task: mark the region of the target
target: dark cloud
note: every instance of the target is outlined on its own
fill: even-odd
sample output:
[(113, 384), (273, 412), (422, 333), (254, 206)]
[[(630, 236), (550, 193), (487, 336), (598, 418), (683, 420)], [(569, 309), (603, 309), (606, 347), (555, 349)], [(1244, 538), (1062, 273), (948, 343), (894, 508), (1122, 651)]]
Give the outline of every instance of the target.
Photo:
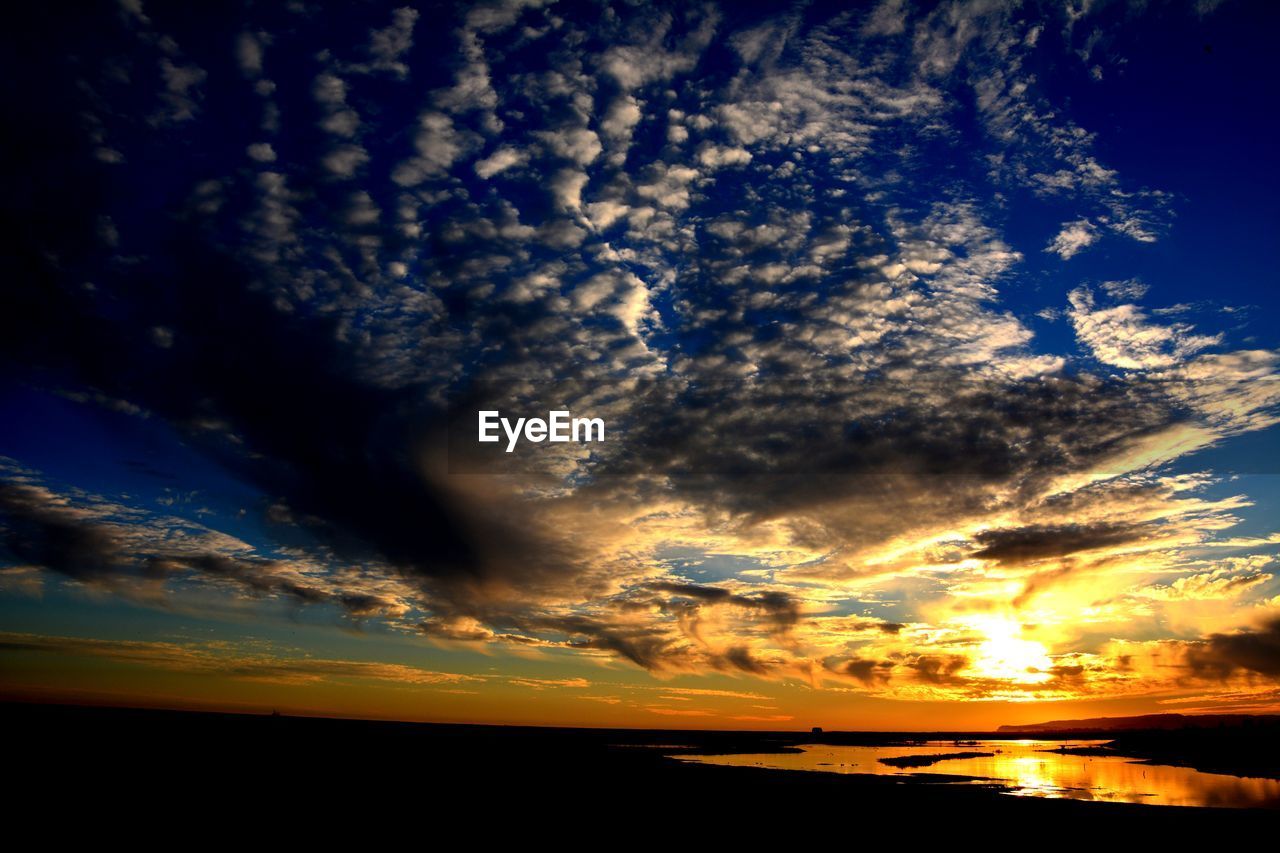
[(1091, 524), (1045, 525), (984, 531), (975, 537), (981, 548), (971, 553), (971, 557), (995, 561), (1008, 565), (1018, 565), (1048, 559), (1062, 558), (1079, 552), (1125, 544), (1139, 540), (1151, 530), (1146, 526), (1130, 524), (1097, 523)]
[(798, 607), (792, 596), (780, 591), (768, 591), (752, 594), (735, 594), (721, 588), (679, 583), (663, 582), (648, 585), (650, 589), (690, 598), (710, 604), (728, 603), (741, 607), (763, 611), (769, 619), (779, 630), (783, 630), (795, 624), (799, 617)]
[(649, 587), (657, 591), (665, 592), (709, 602), (722, 602), (737, 599), (730, 591), (720, 588), (703, 586), (695, 584), (689, 584), (666, 582), (653, 584)]
[(205, 579), (230, 581), (242, 591), (255, 596), (279, 596), (293, 604), (336, 604), (347, 616), (362, 618), (398, 612), (404, 607), (392, 598), (368, 592), (345, 590), (338, 584), (309, 582), (281, 561), (213, 551), (199, 544), (175, 545), (172, 529), (135, 513), (123, 519), (111, 515), (120, 509), (87, 501), (71, 502), (38, 486), (0, 482), (0, 557), (12, 562), (41, 566), (83, 583), (113, 589), (124, 594), (137, 594), (140, 588), (151, 591), (155, 581), (190, 573)]
[(724, 653), (723, 660), (729, 665), (744, 672), (755, 675), (767, 675), (771, 669), (769, 665), (753, 656), (748, 648), (741, 646), (731, 648)]
[(41, 566), (79, 580), (92, 581), (107, 579), (136, 567), (136, 555), (132, 554), (116, 529), (91, 522), (64, 507), (49, 504), (47, 494), (35, 487), (0, 481), (0, 555), (12, 561)]
[(845, 675), (849, 676), (866, 686), (874, 686), (886, 683), (894, 666), (892, 662), (858, 658), (853, 658), (839, 664), (838, 671)]
[(627, 630), (604, 625), (592, 626), (589, 633), (584, 631), (581, 640), (571, 640), (568, 644), (569, 648), (608, 650), (644, 669), (651, 670), (663, 670), (673, 662), (667, 653), (673, 645), (672, 640), (649, 630)]
[(916, 678), (924, 683), (941, 685), (954, 684), (959, 681), (958, 674), (968, 665), (969, 661), (967, 657), (960, 655), (942, 655), (922, 654), (914, 657), (907, 665), (914, 673)]
[(1050, 674), (1056, 679), (1063, 681), (1079, 681), (1086, 671), (1086, 669), (1083, 665), (1075, 664), (1073, 665), (1061, 665), (1053, 667), (1049, 670)]
[(1226, 679), (1239, 674), (1247, 674), (1272, 678), (1280, 677), (1280, 618), (1273, 619), (1256, 629), (1229, 634), (1213, 634), (1198, 643), (1189, 644), (1186, 648), (1186, 664), (1194, 675), (1201, 678)]

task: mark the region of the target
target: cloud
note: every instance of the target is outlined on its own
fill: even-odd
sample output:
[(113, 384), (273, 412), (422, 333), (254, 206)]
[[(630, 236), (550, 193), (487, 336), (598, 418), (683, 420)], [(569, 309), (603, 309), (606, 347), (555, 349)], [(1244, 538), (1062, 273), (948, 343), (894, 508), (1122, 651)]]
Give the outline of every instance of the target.
[(1222, 342), (1221, 335), (1198, 335), (1189, 324), (1159, 325), (1150, 321), (1148, 314), (1134, 304), (1123, 304), (1107, 307), (1096, 305), (1094, 293), (1083, 287), (1072, 291), (1068, 297), (1071, 307), (1069, 315), (1079, 340), (1102, 362), (1123, 368), (1136, 370), (1172, 367), (1184, 362), (1193, 354)]
[(889, 678), (889, 671), (895, 666), (889, 662), (882, 662), (858, 658), (840, 662), (840, 671), (865, 686), (872, 686), (884, 684)]
[(562, 169), (553, 176), (550, 182), (550, 187), (553, 196), (562, 208), (569, 211), (578, 211), (581, 206), (582, 192), (589, 180), (589, 176), (585, 173), (569, 169)]
[(461, 158), (469, 146), (464, 136), (455, 129), (452, 119), (443, 113), (429, 111), (419, 118), (419, 128), (414, 140), (418, 155), (397, 165), (391, 177), (396, 184), (406, 187), (416, 186), (429, 178), (446, 174), (456, 161)]
[(1045, 251), (1057, 254), (1064, 260), (1069, 259), (1084, 249), (1097, 242), (1099, 237), (1096, 227), (1086, 219), (1082, 219), (1072, 222), (1064, 223), (1060, 231), (1047, 246)]
[(1198, 601), (1236, 598), (1259, 586), (1265, 584), (1272, 579), (1272, 575), (1263, 573), (1253, 574), (1233, 574), (1220, 568), (1210, 572), (1181, 577), (1168, 584), (1153, 585), (1138, 590), (1135, 594), (1143, 597), (1168, 601)]
[(655, 10), (642, 13), (648, 20), (643, 27), (637, 28), (638, 38), (635, 43), (612, 46), (600, 56), (600, 65), (605, 74), (610, 75), (625, 92), (655, 82), (667, 82), (677, 75), (690, 72), (696, 67), (700, 55), (712, 38), (719, 21), (719, 13), (713, 7), (705, 6), (694, 28), (683, 36), (672, 50), (663, 45), (673, 25), (671, 13)]
[(749, 163), (753, 157), (745, 148), (731, 147), (724, 147), (711, 145), (702, 147), (698, 154), (698, 160), (700, 164), (708, 168), (713, 169), (729, 166), (740, 166)]
[(8, 558), (45, 567), (78, 579), (89, 580), (111, 576), (126, 566), (132, 558), (121, 535), (112, 527), (91, 521), (94, 513), (68, 506), (51, 493), (37, 486), (20, 483), (0, 483), (0, 510), (3, 514), (4, 552)]
[(496, 33), (514, 25), (526, 10), (538, 9), (548, 4), (548, 0), (486, 0), (475, 4), (466, 11), (466, 25), (483, 33)]
[(187, 522), (148, 516), (140, 511), (93, 499), (73, 500), (38, 485), (21, 482), (0, 482), (0, 553), (10, 559), (41, 566), (79, 582), (143, 600), (163, 600), (159, 584), (189, 572), (208, 582), (230, 582), (234, 587), (255, 597), (277, 597), (297, 605), (332, 604), (354, 619), (405, 614), (404, 591), (376, 576), (362, 576), (357, 572), (338, 572), (328, 577), (313, 577), (308, 560), (263, 558), (242, 542)]
[(271, 144), (263, 142), (261, 143), (253, 143), (246, 148), (246, 152), (251, 159), (260, 163), (267, 163), (274, 162), (277, 156)]
[(1100, 286), (1110, 297), (1116, 300), (1138, 300), (1144, 297), (1149, 290), (1149, 286), (1142, 282), (1135, 279), (1128, 279), (1119, 281), (1103, 281)]
[(597, 158), (603, 149), (597, 134), (588, 128), (567, 128), (561, 130), (541, 132), (537, 135), (556, 156), (572, 161), (581, 166), (587, 166)]
[(350, 178), (354, 176), (359, 168), (368, 162), (369, 157), (367, 152), (359, 145), (342, 145), (335, 148), (323, 157), (322, 163), (325, 169), (332, 175), (339, 178)]
[(905, 0), (882, 0), (866, 18), (860, 30), (867, 35), (892, 36), (904, 32), (906, 25), (907, 10)]
[[(46, 88), (11, 94), (30, 122), (4, 142), (31, 180), (0, 201), (14, 251), (0, 293), (0, 346), (6, 369), (61, 401), (106, 409), (170, 431), (189, 456), (242, 485), (267, 523), (169, 516), (133, 497), (94, 495), (39, 473), (5, 471), (5, 559), (65, 582), (174, 608), (195, 594), (262, 610), (308, 607), (381, 625), (422, 641), (572, 655), (666, 675), (720, 673), (904, 698), (1063, 698), (1164, 686), (1156, 668), (1128, 671), (1099, 641), (1239, 637), (1239, 615), (1275, 593), (1261, 570), (1206, 563), (1202, 552), (1230, 542), (1249, 499), (1206, 475), (1168, 476), (1159, 465), (1275, 420), (1279, 356), (1263, 344), (1221, 352), (1228, 334), (1201, 312), (1190, 325), (1135, 303), (1148, 296), (1130, 269), (1056, 296), (1024, 260), (1045, 248), (1002, 224), (1026, 215), (1064, 223), (1047, 250), (1067, 260), (1110, 232), (1145, 242), (1165, 230), (1174, 196), (1136, 187), (1098, 158), (1092, 135), (1032, 72), (1032, 52), (1053, 48), (1038, 9), (945, 3), (934, 11), (888, 0), (855, 14), (720, 15), (712, 6), (612, 8), (606, 15), (513, 1), (441, 9), (429, 23), (408, 9), (351, 10), (322, 27), (320, 19), (292, 18), (287, 29), (256, 9), (206, 12), (235, 37), (197, 67), (153, 32), (146, 57), (161, 109), (151, 142), (136, 133), (158, 102), (134, 106), (128, 86), (101, 69), (138, 48), (135, 15), (128, 32), (66, 33), (56, 55), (85, 55), (83, 86), (53, 74)], [(533, 412), (555, 406), (604, 417), (611, 440), (589, 449), (545, 446), (498, 473), (470, 473), (468, 454), (450, 446), (451, 410), (483, 400), (487, 407)], [(1076, 341), (1063, 343), (1025, 315), (1040, 304), (1064, 304)], [(120, 185), (168, 188), (145, 203)], [(1264, 535), (1231, 544), (1249, 553), (1272, 547)], [(1234, 641), (1203, 640), (1202, 658)], [(191, 157), (154, 157), (155, 144)]]
[(200, 96), (198, 88), (208, 76), (206, 71), (193, 64), (179, 65), (163, 57), (160, 61), (161, 74), (164, 82), (164, 90), (161, 97), (167, 108), (166, 119), (171, 122), (180, 122), (192, 120), (196, 116)]
[(237, 36), (236, 45), (236, 55), (238, 64), (241, 71), (246, 77), (255, 78), (263, 74), (264, 50), (266, 45), (269, 41), (269, 36), (263, 33), (243, 32)]
[(970, 555), (974, 558), (992, 560), (1007, 564), (1018, 564), (1048, 559), (1058, 559), (1075, 553), (1129, 543), (1141, 538), (1144, 532), (1142, 528), (1131, 525), (1101, 523), (1088, 525), (1037, 526), (1022, 528), (1010, 528), (980, 532), (975, 538), (981, 548)]
[(600, 126), (602, 133), (611, 141), (626, 143), (630, 141), (633, 130), (639, 123), (642, 117), (641, 107), (633, 96), (621, 96), (615, 100), (602, 120)]
[(539, 690), (550, 688), (557, 688), (584, 689), (592, 686), (590, 682), (583, 678), (551, 679), (523, 678), (510, 678), (509, 683), (519, 686)]
[(407, 76), (409, 69), (401, 57), (413, 46), (413, 31), (420, 12), (410, 7), (402, 7), (393, 10), (391, 23), (387, 27), (370, 31), (369, 51), (374, 69), (390, 71), (400, 77)]
[(89, 639), (6, 632), (0, 632), (0, 651), (12, 653), (34, 653), (95, 657), (126, 665), (152, 667), (208, 676), (289, 684), (330, 683), (346, 679), (356, 679), (404, 685), (431, 686), (481, 682), (481, 677), (463, 674), (434, 671), (406, 665), (359, 661), (291, 657), (240, 652), (235, 650), (211, 650), (201, 645), (159, 642)]
[(1280, 619), (1273, 619), (1256, 629), (1227, 634), (1213, 634), (1201, 642), (1188, 645), (1186, 649), (1186, 664), (1197, 677), (1224, 679), (1242, 672), (1274, 679), (1280, 677)]
[(526, 162), (528, 157), (527, 153), (506, 146), (495, 151), (486, 158), (476, 161), (474, 169), (478, 176), (487, 180), (495, 175)]

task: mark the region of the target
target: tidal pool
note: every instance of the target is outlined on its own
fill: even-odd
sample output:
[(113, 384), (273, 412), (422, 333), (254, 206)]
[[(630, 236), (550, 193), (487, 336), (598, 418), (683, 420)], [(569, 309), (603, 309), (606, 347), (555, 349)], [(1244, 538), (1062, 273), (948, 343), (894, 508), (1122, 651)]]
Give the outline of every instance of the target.
[[(1061, 748), (1096, 747), (1108, 741), (983, 740), (979, 741), (931, 741), (905, 746), (848, 746), (802, 745), (800, 753), (674, 756), (677, 760), (719, 765), (757, 767), (788, 770), (909, 777), (922, 775), (972, 777), (955, 781), (1006, 784), (1010, 795), (1184, 806), (1245, 808), (1280, 808), (1280, 780), (1201, 772), (1192, 768), (1138, 763), (1140, 759), (1110, 755), (1076, 755), (1053, 751)], [(940, 756), (940, 760), (925, 764), (928, 756)]]

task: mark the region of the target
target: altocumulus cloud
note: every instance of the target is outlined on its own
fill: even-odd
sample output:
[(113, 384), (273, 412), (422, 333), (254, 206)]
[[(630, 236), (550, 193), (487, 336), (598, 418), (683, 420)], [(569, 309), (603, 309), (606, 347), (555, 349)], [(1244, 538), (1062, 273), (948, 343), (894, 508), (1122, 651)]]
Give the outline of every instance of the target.
[[(1268, 579), (1201, 556), (1247, 500), (1205, 496), (1211, 478), (1163, 474), (1158, 465), (1276, 421), (1278, 353), (1228, 348), (1222, 335), (1141, 307), (1147, 287), (1077, 287), (1045, 299), (1070, 322), (1070, 344), (1050, 347), (1004, 300), (1030, 260), (1077, 263), (1112, 240), (1150, 244), (1168, 231), (1171, 200), (1100, 162), (1092, 136), (1047, 99), (1031, 66), (1049, 31), (1071, 34), (1057, 6), (954, 2), (931, 8), (896, 2), (769, 14), (707, 4), (495, 3), (363, 6), (338, 30), (301, 8), (226, 7), (180, 21), (169, 9), (101, 4), (69, 30), (47, 10), (22, 9), (24, 43), (5, 53), (5, 74), (40, 83), (6, 90), (8, 113), (26, 118), (3, 142), (5, 162), (27, 164), (0, 201), (10, 245), (0, 303), (0, 355), (23, 383), (167, 425), (195, 452), (262, 494), (280, 540), (244, 541), (208, 521), (175, 519), (6, 462), (0, 510), (6, 559), (169, 607), (194, 586), (336, 612), (433, 639), (565, 651), (666, 672), (723, 672), (927, 698), (1141, 691), (1156, 683), (1084, 634), (1152, 642), (1164, 608), (1243, 597), (1260, 609)], [(497, 476), (450, 475), (449, 403), (483, 399), (489, 409), (532, 410), (551, 395), (559, 406), (618, 425), (622, 438), (599, 447), (541, 446), (533, 467)], [(1271, 627), (1245, 634), (1224, 609), (1185, 659), (1197, 672), (1270, 677)], [(1035, 642), (1052, 656), (1023, 678), (982, 663), (985, 618), (1039, 605)], [(1009, 214), (986, 200), (1009, 193), (1045, 206), (1049, 231), (1022, 245), (1002, 231)], [(928, 577), (938, 591), (893, 618), (849, 616), (882, 593)], [(320, 661), (290, 665), (282, 679), (324, 674), (448, 681), (451, 676)], [(190, 650), (117, 646), (88, 650), (177, 664)], [(682, 552), (733, 563), (714, 584), (693, 579)], [(193, 665), (275, 678), (263, 662), (196, 656)]]

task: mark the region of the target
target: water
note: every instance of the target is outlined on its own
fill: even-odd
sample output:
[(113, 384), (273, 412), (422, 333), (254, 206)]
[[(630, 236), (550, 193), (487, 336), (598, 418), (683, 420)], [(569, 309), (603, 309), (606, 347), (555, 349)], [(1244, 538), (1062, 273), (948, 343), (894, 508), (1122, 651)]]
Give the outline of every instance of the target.
[[(1008, 786), (1010, 795), (1167, 805), (1244, 808), (1280, 808), (1280, 780), (1201, 772), (1190, 768), (1136, 763), (1137, 759), (1118, 756), (1084, 756), (1050, 752), (1063, 746), (1078, 747), (1097, 746), (1107, 741), (986, 740), (982, 741), (934, 741), (912, 746), (848, 746), (802, 745), (800, 753), (678, 756), (680, 760), (720, 765), (904, 777), (923, 774), (978, 778), (987, 784), (993, 779)], [(977, 752), (991, 756), (947, 759), (926, 766), (898, 767), (882, 763), (879, 759)]]

